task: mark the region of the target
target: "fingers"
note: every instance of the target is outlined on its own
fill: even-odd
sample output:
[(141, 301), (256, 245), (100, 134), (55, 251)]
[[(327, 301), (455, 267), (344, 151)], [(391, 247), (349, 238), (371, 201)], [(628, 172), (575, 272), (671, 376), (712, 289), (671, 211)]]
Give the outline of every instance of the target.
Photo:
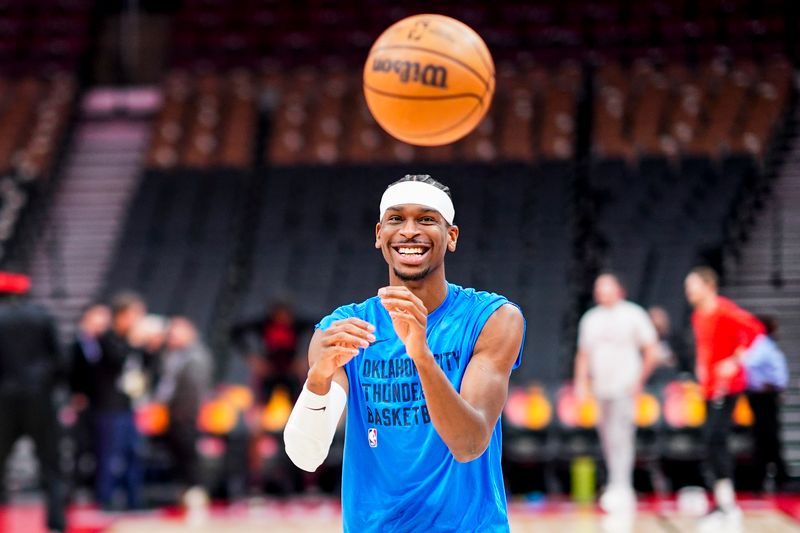
[(364, 330), (368, 332), (374, 332), (375, 326), (368, 322), (355, 317), (350, 317), (350, 318), (334, 321), (330, 327), (337, 327), (342, 326), (351, 325)]
[(374, 326), (362, 320), (354, 318), (344, 320), (336, 321), (325, 331), (322, 341), (323, 346), (340, 345), (345, 345), (366, 348), (371, 343), (375, 341), (374, 330)]
[(345, 331), (339, 331), (335, 332), (329, 332), (324, 338), (322, 343), (324, 347), (335, 346), (343, 346), (367, 348), (374, 339), (373, 335), (364, 336)]
[(381, 288), (378, 292), (382, 305), (389, 311), (399, 311), (411, 314), (422, 324), (425, 324), (427, 320), (427, 310), (422, 301), (407, 288), (402, 286), (389, 286)]
[(401, 317), (412, 318), (421, 324), (426, 323), (426, 314), (418, 308), (419, 307), (412, 302), (396, 298), (387, 298), (381, 298), (381, 303), (389, 312), (390, 316), (398, 315)]
[(323, 349), (323, 357), (334, 360), (337, 366), (341, 366), (359, 353), (360, 349), (352, 346), (334, 345), (324, 348)]
[(426, 313), (428, 312), (422, 301), (406, 287), (402, 286), (387, 286), (379, 289), (378, 294), (382, 299), (387, 298), (397, 298), (407, 300), (414, 303)]

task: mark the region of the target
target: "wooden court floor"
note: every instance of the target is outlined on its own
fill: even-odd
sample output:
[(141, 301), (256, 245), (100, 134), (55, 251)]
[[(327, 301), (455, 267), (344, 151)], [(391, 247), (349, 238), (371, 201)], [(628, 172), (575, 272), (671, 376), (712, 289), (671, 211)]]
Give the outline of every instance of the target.
[[(542, 533), (607, 533), (611, 532), (660, 533), (672, 533), (696, 530), (696, 525), (692, 519), (677, 517), (661, 517), (651, 513), (640, 513), (632, 524), (621, 524), (592, 513), (577, 513), (564, 515), (520, 516), (511, 516), (511, 533), (535, 532)], [(178, 521), (155, 519), (140, 519), (120, 521), (109, 530), (115, 533), (176, 533), (180, 532), (213, 533), (296, 533), (300, 532), (319, 533), (333, 533), (342, 532), (337, 518), (327, 521), (301, 517), (276, 521), (263, 521), (246, 518), (227, 519), (215, 517), (202, 526), (189, 524)], [(800, 532), (800, 526), (778, 511), (766, 510), (762, 511), (747, 511), (741, 531), (766, 533)]]
[[(70, 533), (341, 533), (341, 517), (338, 501), (327, 499), (296, 499), (285, 501), (255, 499), (227, 506), (216, 506), (205, 516), (189, 517), (179, 510), (166, 508), (137, 513), (106, 514), (90, 506), (73, 506), (69, 512)], [(551, 501), (537, 504), (514, 501), (509, 504), (512, 533), (536, 532), (541, 533), (677, 533), (697, 531), (697, 520), (678, 514), (674, 500), (639, 502), (641, 503), (633, 521), (619, 520), (602, 515), (594, 506), (577, 506), (568, 502)], [(768, 533), (800, 532), (800, 495), (783, 495), (770, 499), (743, 498), (739, 500), (744, 512), (743, 532)], [(44, 508), (39, 499), (35, 502), (18, 502), (0, 508), (0, 533), (44, 533)], [(736, 533), (736, 531), (722, 531), (719, 533)]]
[[(327, 533), (341, 533), (341, 518), (337, 505), (326, 503), (316, 505), (266, 503), (235, 506), (224, 510), (216, 509), (203, 520), (190, 520), (183, 516), (162, 517), (144, 516), (119, 519), (107, 531), (115, 533), (176, 533), (181, 532), (204, 533), (296, 533), (300, 532)], [(540, 533), (670, 533), (697, 531), (697, 519), (678, 514), (673, 503), (643, 504), (632, 521), (605, 516), (592, 507), (580, 507), (567, 503), (531, 507), (523, 503), (511, 503), (510, 508), (511, 533), (535, 532)], [(744, 510), (743, 532), (772, 533), (800, 532), (800, 523), (770, 502), (759, 500), (741, 502)]]

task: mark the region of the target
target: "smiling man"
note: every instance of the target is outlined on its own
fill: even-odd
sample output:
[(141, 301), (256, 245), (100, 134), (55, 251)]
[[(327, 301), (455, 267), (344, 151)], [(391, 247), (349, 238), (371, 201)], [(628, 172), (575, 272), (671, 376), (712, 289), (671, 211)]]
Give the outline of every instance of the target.
[(342, 501), (345, 532), (391, 532), (436, 531), (504, 532), (509, 530), (502, 471), (500, 415), (507, 396), (510, 372), (519, 365), (524, 337), (524, 319), (519, 308), (500, 295), (463, 288), (445, 281), (445, 253), (455, 251), (459, 234), (449, 189), (429, 176), (408, 176), (388, 186), (382, 197), (375, 244), (388, 264), (389, 285), (378, 290), (378, 295), (358, 304), (345, 305), (321, 320), (310, 343), (308, 379), (287, 423), (284, 436), (287, 454), (298, 467), (313, 472), (325, 460), (344, 406), (348, 407), (343, 466)]

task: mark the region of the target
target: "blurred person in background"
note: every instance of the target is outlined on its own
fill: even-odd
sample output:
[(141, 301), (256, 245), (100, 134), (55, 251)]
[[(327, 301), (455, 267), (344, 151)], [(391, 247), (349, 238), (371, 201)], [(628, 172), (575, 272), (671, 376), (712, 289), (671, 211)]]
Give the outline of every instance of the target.
[(72, 395), (72, 404), (79, 411), (84, 409), (95, 395), (94, 382), (92, 378), (92, 367), (98, 363), (102, 357), (102, 349), (100, 343), (100, 337), (106, 333), (110, 325), (111, 319), (111, 312), (107, 305), (97, 303), (92, 303), (82, 312), (70, 350), (69, 382)]
[(676, 363), (676, 356), (673, 350), (669, 339), (671, 331), (671, 320), (666, 310), (658, 306), (653, 306), (648, 309), (648, 314), (658, 336), (658, 348), (656, 351), (658, 366), (674, 366)]
[[(269, 400), (276, 387), (285, 387), (292, 398), (296, 398), (299, 393), (305, 372), (304, 362), (297, 357), (299, 337), (308, 324), (301, 324), (296, 318), (290, 305), (283, 302), (274, 303), (265, 318), (238, 326), (233, 333), (235, 341), (245, 355), (254, 383), (256, 396), (265, 401)], [(298, 367), (303, 367), (302, 372), (298, 373)]]
[(78, 483), (91, 483), (94, 468), (88, 476), (84, 470), (85, 458), (94, 461), (92, 449), (92, 418), (88, 407), (95, 404), (97, 400), (95, 373), (95, 367), (102, 358), (102, 349), (100, 343), (100, 337), (105, 334), (110, 325), (111, 313), (107, 305), (97, 303), (92, 303), (84, 309), (78, 323), (74, 339), (69, 350), (69, 364), (68, 379), (71, 396), (70, 406), (73, 416), (77, 417), (74, 431), (76, 443), (76, 470), (79, 476)]
[(733, 459), (728, 446), (728, 437), (732, 428), (732, 414), (738, 397), (746, 389), (746, 375), (740, 358), (758, 336), (765, 333), (764, 327), (757, 319), (730, 300), (718, 295), (719, 276), (712, 268), (698, 266), (687, 275), (684, 285), (687, 300), (693, 308), (692, 321), (696, 347), (696, 375), (706, 398), (707, 412), (705, 435), (708, 462), (711, 469), (715, 507), (700, 523), (701, 530), (716, 531), (726, 527), (740, 527), (743, 514), (737, 504), (733, 483)]
[(642, 390), (657, 362), (658, 339), (655, 329), (646, 312), (639, 306), (625, 299), (625, 291), (618, 277), (610, 273), (603, 273), (595, 280), (594, 297), (597, 305), (584, 314), (579, 325), (578, 349), (575, 359), (575, 387), (578, 398), (587, 396), (590, 390), (598, 400), (600, 409), (598, 427), (603, 455), (608, 471), (608, 484), (600, 500), (600, 507), (607, 513), (633, 513), (636, 507), (636, 498), (633, 486), (633, 474), (635, 454), (635, 408), (637, 395)]
[(674, 378), (683, 367), (682, 363), (683, 345), (678, 336), (673, 334), (670, 317), (667, 311), (659, 306), (651, 306), (647, 311), (658, 337), (658, 343), (656, 351), (656, 365), (650, 378), (650, 383), (662, 385)]
[(781, 408), (781, 393), (786, 389), (789, 379), (789, 372), (785, 356), (774, 339), (778, 327), (777, 320), (772, 316), (759, 316), (758, 320), (763, 324), (766, 330), (766, 335), (758, 337), (747, 352), (743, 352), (741, 360), (744, 366), (747, 380), (747, 390), (746, 394), (754, 415), (753, 433), (754, 439), (754, 457), (758, 486), (761, 490), (765, 490), (765, 482), (769, 479), (779, 487), (788, 480), (786, 465), (782, 455), (780, 414)]
[(155, 401), (165, 404), (169, 409), (170, 421), (166, 437), (176, 465), (179, 480), (187, 490), (183, 500), (190, 508), (194, 499), (205, 499), (205, 492), (200, 486), (198, 459), (196, 448), (197, 430), (197, 419), (201, 403), (210, 393), (212, 381), (212, 358), (209, 350), (200, 338), (196, 328), (191, 321), (183, 317), (175, 317), (170, 320), (166, 333), (164, 351), (161, 361), (160, 378), (154, 394)]
[(89, 406), (92, 410), (95, 451), (97, 459), (96, 486), (96, 500), (105, 509), (112, 509), (115, 487), (124, 480), (128, 508), (135, 509), (141, 506), (141, 480), (140, 437), (135, 427), (131, 398), (143, 385), (141, 381), (141, 356), (130, 343), (129, 337), (146, 312), (146, 305), (140, 296), (132, 292), (120, 292), (113, 297), (111, 303), (111, 328), (99, 338), (102, 356), (93, 368), (92, 378), (95, 388), (95, 397)]
[(66, 531), (65, 506), (66, 486), (59, 459), (60, 432), (53, 392), (57, 385), (65, 376), (66, 370), (59, 344), (55, 320), (46, 309), (30, 302), (22, 296), (28, 289), (28, 282), (16, 283), (26, 278), (0, 273), (0, 468), (4, 469), (8, 457), (17, 439), (25, 434), (33, 439), (40, 468), (40, 477), (45, 491), (47, 511), (47, 528), (51, 531)]

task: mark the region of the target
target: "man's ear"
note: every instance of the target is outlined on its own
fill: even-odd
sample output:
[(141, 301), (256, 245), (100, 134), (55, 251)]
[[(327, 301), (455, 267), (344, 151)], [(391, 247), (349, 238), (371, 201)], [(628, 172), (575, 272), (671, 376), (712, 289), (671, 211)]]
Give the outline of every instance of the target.
[(381, 247), (380, 234), (381, 226), (380, 222), (376, 224), (375, 232), (376, 236), (375, 245), (374, 245), (376, 249), (380, 249)]
[(459, 229), (457, 225), (452, 225), (448, 227), (448, 240), (447, 249), (451, 252), (455, 252), (457, 247), (457, 242), (459, 234)]

